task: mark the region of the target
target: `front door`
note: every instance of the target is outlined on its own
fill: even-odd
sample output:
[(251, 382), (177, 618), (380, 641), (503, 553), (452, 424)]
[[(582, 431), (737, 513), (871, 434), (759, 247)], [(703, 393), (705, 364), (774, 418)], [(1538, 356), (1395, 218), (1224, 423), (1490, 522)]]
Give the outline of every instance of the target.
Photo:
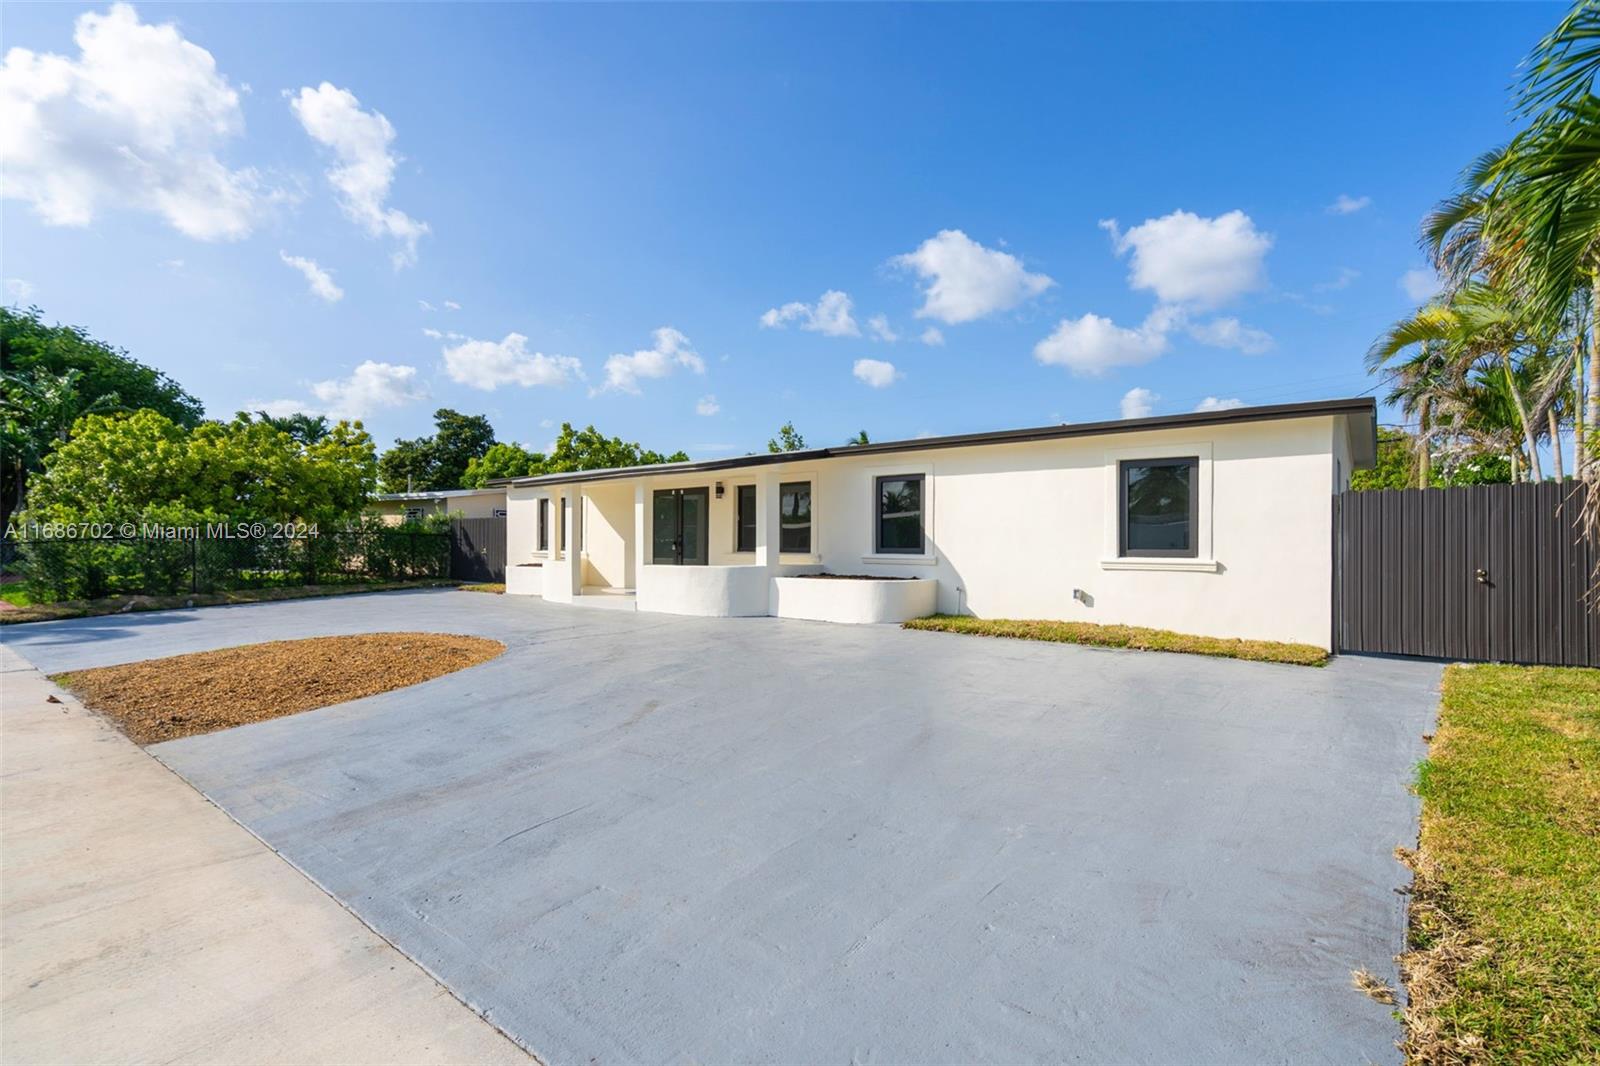
[(652, 561), (659, 565), (706, 565), (708, 561), (709, 490), (705, 488), (657, 490), (653, 494)]

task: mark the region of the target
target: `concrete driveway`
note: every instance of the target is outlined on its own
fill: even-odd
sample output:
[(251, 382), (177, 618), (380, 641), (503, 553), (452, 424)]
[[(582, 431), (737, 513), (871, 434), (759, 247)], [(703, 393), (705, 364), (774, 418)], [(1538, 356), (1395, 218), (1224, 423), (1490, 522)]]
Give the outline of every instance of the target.
[(1408, 877), (1389, 852), (1415, 839), (1416, 804), (1406, 787), (1436, 709), (1436, 665), (1344, 658), (1324, 670), (767, 619), (698, 620), (549, 606), (537, 601), (442, 590), (135, 616), (7, 629), (4, 640), (48, 672), (283, 637), (407, 628), (492, 635), (511, 646), (499, 660), (410, 689), (151, 749), (469, 1003), (546, 1061), (860, 1061), (1329, 1062), (1398, 1061), (1391, 1011), (1349, 988), (1357, 966), (1393, 978)]

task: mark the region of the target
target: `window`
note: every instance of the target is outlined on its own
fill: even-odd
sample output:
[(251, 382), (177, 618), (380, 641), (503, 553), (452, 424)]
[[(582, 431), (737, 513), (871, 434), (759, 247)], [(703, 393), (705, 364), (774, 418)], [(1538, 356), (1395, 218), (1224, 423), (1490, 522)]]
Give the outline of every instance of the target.
[(1198, 457), (1125, 460), (1119, 464), (1120, 555), (1124, 556), (1197, 557), (1196, 520), (1196, 492), (1198, 485)]
[(490, 515), (495, 518), (506, 518), (508, 513), (506, 508), (493, 508)]
[(405, 521), (420, 521), (423, 517), (424, 513), (422, 507), (406, 507), (404, 511), (404, 517)]
[(550, 506), (549, 497), (538, 499), (536, 551), (548, 552), (550, 543), (550, 532), (549, 528)]
[(810, 554), (811, 550), (811, 484), (806, 481), (780, 484), (780, 519), (779, 552)]
[(924, 550), (924, 522), (923, 518), (924, 474), (877, 477), (876, 482), (876, 551), (881, 554), (922, 554)]
[(736, 533), (735, 552), (754, 552), (756, 547), (757, 515), (755, 485), (738, 485), (736, 489)]
[(560, 519), (560, 528), (558, 532), (558, 536), (562, 551), (568, 550), (567, 538), (570, 498), (564, 495), (561, 500)]

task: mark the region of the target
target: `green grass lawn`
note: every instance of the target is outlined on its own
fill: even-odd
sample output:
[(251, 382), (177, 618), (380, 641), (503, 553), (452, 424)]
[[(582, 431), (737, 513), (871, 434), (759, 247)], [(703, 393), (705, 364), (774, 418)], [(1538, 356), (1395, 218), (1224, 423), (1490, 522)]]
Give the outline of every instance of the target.
[(1198, 636), (1138, 627), (1044, 620), (981, 619), (969, 616), (938, 614), (905, 622), (904, 628), (1112, 647), (1175, 652), (1322, 667), (1328, 659), (1327, 652), (1312, 645)]
[(1411, 1001), (1406, 1014), (1408, 1059), (1422, 1063), (1600, 1063), (1600, 670), (1456, 664), (1446, 671), (1439, 725), (1427, 759), (1419, 766), (1417, 788), (1423, 802), (1420, 848), (1403, 856), (1416, 873), (1411, 912), (1411, 949), (1401, 959)]
[(34, 601), (28, 594), (25, 584), (19, 582), (0, 585), (0, 600), (18, 607), (24, 607), (32, 605)]
[[(24, 597), (19, 601), (6, 594), (5, 599), (18, 605), (19, 609), (0, 611), (0, 625), (18, 624), (123, 613), (287, 600), (406, 589), (455, 586), (456, 582), (443, 579), (424, 579), (413, 581), (381, 581), (234, 590), (226, 592), (162, 595), (121, 595), (92, 600), (36, 603)], [(7, 586), (4, 591), (8, 592), (19, 586)]]

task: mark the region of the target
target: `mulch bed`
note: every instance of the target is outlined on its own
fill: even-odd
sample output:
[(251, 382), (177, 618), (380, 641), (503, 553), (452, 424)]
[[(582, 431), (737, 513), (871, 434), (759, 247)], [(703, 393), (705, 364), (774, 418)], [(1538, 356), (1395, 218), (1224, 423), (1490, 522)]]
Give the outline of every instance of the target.
[(51, 679), (71, 690), (87, 707), (111, 717), (136, 744), (147, 745), (293, 714), (409, 686), (490, 660), (506, 648), (496, 640), (451, 634), (394, 632), (269, 642), (61, 674)]

